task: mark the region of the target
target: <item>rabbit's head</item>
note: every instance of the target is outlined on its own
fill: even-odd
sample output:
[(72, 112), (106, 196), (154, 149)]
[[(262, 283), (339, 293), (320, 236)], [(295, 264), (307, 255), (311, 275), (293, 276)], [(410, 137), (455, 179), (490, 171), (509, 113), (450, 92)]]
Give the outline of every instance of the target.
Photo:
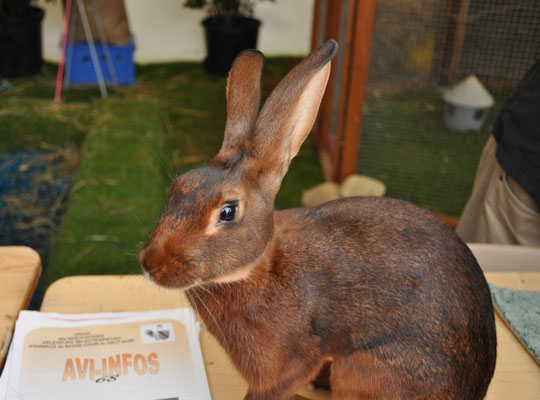
[(259, 113), (260, 90), (260, 78), (264, 60), (262, 53), (252, 50), (243, 52), (236, 58), (230, 71), (227, 90), (227, 117), (223, 144), (218, 154), (206, 166), (190, 171), (173, 179), (166, 205), (158, 225), (138, 257), (145, 275), (158, 284), (169, 287), (186, 288), (210, 282), (228, 282), (246, 278), (273, 237), (273, 211), (274, 199), (291, 160), (295, 156), (313, 125), (330, 72), (330, 60), (337, 51), (337, 44), (330, 40), (297, 65), (278, 85), (270, 95)]

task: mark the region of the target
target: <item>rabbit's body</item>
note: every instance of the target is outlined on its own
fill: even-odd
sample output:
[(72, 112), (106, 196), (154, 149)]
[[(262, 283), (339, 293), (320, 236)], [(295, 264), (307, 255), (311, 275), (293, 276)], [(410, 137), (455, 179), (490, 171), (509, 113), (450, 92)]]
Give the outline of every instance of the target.
[(331, 383), (334, 398), (342, 400), (367, 398), (440, 399), (481, 399), (485, 394), (495, 366), (496, 341), (493, 309), (486, 281), (470, 250), (447, 225), (430, 213), (403, 201), (374, 198), (354, 198), (327, 203), (317, 208), (273, 211), (274, 198), (289, 164), (312, 127), (329, 74), (329, 62), (337, 49), (335, 42), (328, 42), (293, 69), (271, 94), (260, 112), (258, 108), (262, 54), (251, 51), (237, 57), (229, 75), (227, 120), (223, 147), (210, 164), (174, 178), (162, 218), (139, 257), (146, 276), (161, 285), (183, 289), (210, 331), (218, 339), (249, 384), (248, 400), (279, 400), (292, 398), (296, 390), (313, 379), (327, 358), (332, 358)]
[[(296, 209), (276, 212), (274, 240), (269, 244), (268, 253), (253, 270), (247, 279), (229, 284), (188, 290), (188, 296), (210, 331), (219, 340), (247, 380), (269, 389), (276, 384), (273, 377), (280, 376), (286, 384), (301, 377), (306, 384), (317, 372), (325, 358), (332, 357), (335, 364), (344, 359), (347, 369), (360, 369), (361, 373), (349, 375), (355, 380), (344, 382), (370, 398), (436, 398), (479, 399), (484, 396), (495, 365), (495, 343), (494, 320), (477, 318), (477, 314), (494, 316), (484, 277), (470, 251), (448, 226), (433, 215), (406, 202), (377, 198), (352, 198), (333, 202), (311, 209)], [(268, 399), (281, 398), (274, 394)], [(477, 338), (486, 338), (480, 344)]]

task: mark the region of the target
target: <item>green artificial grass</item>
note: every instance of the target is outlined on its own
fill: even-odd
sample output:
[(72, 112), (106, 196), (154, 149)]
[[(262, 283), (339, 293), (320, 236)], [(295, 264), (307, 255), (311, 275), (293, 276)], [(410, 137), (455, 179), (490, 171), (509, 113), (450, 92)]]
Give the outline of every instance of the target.
[(55, 105), (50, 101), (31, 98), (12, 97), (7, 99), (0, 98), (0, 144), (0, 153), (40, 149), (77, 148), (82, 144), (86, 134), (86, 126), (90, 118), (88, 104), (76, 103), (60, 107)]
[(162, 128), (159, 109), (155, 103), (145, 100), (112, 99), (101, 101), (93, 111), (94, 117), (82, 150), (82, 158), (71, 193), (70, 206), (65, 216), (59, 233), (54, 242), (44, 280), (45, 286), (64, 276), (84, 274), (104, 274), (127, 273), (138, 271), (137, 252), (158, 220), (164, 203), (165, 195), (160, 156), (162, 145)]

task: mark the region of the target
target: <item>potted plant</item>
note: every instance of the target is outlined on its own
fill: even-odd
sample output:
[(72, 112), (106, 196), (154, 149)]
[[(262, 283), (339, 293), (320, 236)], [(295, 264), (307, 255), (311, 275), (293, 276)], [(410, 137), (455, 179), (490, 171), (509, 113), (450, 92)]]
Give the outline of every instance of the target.
[(253, 17), (253, 0), (186, 0), (184, 6), (191, 8), (206, 8), (208, 16), (202, 21), (205, 33), (207, 52), (207, 57), (204, 62), (205, 69), (210, 72), (221, 74), (227, 74), (236, 55), (243, 50), (250, 48), (256, 48), (258, 32), (261, 22)]
[(32, 6), (32, 0), (0, 0), (0, 75), (8, 77), (17, 77), (36, 73), (40, 71), (43, 62), (42, 57), (41, 24), (44, 16), (44, 9)]

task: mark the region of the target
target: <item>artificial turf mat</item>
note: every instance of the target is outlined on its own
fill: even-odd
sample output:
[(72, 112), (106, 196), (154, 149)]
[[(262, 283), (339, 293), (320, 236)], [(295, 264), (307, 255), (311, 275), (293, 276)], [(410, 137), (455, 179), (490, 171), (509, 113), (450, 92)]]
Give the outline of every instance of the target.
[(82, 148), (82, 159), (72, 188), (70, 206), (65, 216), (59, 233), (54, 242), (44, 280), (46, 286), (64, 276), (83, 274), (101, 274), (130, 273), (138, 271), (137, 252), (158, 219), (164, 203), (165, 195), (160, 155), (162, 143), (162, 127), (159, 108), (155, 102), (145, 100), (123, 99), (102, 100), (93, 111), (94, 118)]
[(84, 140), (86, 133), (86, 127), (92, 117), (88, 103), (74, 103), (58, 106), (50, 100), (31, 97), (7, 96), (7, 93), (0, 93), (0, 153), (8, 153), (20, 151), (50, 150), (63, 150), (69, 148), (78, 148)]

